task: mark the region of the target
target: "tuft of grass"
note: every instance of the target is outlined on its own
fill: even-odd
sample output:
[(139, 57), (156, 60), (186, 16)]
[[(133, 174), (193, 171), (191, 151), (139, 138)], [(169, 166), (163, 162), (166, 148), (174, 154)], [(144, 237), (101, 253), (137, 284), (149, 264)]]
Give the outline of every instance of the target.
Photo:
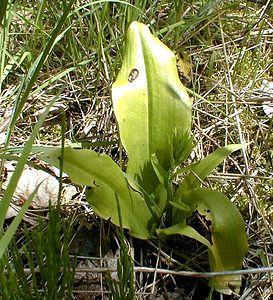
[(121, 208), (119, 202), (118, 196), (116, 195), (117, 206), (119, 215), (120, 233), (119, 232), (120, 238), (119, 257), (117, 263), (117, 280), (113, 279), (110, 275), (107, 278), (109, 286), (111, 293), (111, 298), (114, 300), (128, 300), (135, 299), (135, 288), (134, 269), (134, 265), (129, 249), (128, 245), (125, 240), (123, 226), (122, 227)]
[(130, 252), (130, 250), (123, 235), (121, 233), (120, 236), (119, 257), (117, 263), (117, 278), (114, 278), (110, 275), (106, 277), (111, 293), (111, 299), (116, 300), (122, 300), (120, 299), (128, 300), (135, 299), (135, 287), (134, 268), (134, 264)]
[(71, 238), (70, 218), (66, 220), (61, 218), (60, 210), (55, 208), (49, 208), (48, 220), (47, 224), (40, 218), (38, 225), (30, 230), (26, 225), (21, 232), (21, 238), (14, 237), (10, 246), (4, 256), (0, 261), (1, 274), (0, 279), (0, 299), (72, 299), (72, 294), (75, 272), (75, 259), (71, 258), (68, 251)]

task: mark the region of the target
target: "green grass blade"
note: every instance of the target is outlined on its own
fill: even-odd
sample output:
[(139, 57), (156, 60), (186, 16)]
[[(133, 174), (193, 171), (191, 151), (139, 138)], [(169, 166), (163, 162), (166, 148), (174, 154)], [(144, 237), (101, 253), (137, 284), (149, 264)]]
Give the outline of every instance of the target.
[(3, 70), (2, 75), (0, 78), (0, 87), (5, 79), (6, 79), (13, 69), (14, 69), (21, 66), (25, 60), (31, 60), (31, 53), (27, 51), (25, 52), (22, 53), (24, 54), (19, 53), (15, 54), (16, 55), (11, 56), (7, 53), (8, 56), (10, 56), (10, 58), (6, 65), (5, 65)]
[[(1, 48), (0, 55), (0, 82), (2, 82), (2, 78), (4, 73), (6, 56), (8, 39), (9, 30), (12, 18), (12, 13), (14, 9), (15, 4), (12, 4), (12, 1), (4, 0), (3, 1), (3, 7), (1, 2), (0, 11), (0, 29), (1, 27), (0, 34), (0, 50)], [(0, 92), (2, 88), (1, 84), (0, 83)], [(3, 20), (3, 25), (1, 29), (2, 22)]]
[(2, 26), (2, 22), (5, 17), (6, 11), (8, 4), (8, 0), (1, 0), (0, 13), (0, 27)]

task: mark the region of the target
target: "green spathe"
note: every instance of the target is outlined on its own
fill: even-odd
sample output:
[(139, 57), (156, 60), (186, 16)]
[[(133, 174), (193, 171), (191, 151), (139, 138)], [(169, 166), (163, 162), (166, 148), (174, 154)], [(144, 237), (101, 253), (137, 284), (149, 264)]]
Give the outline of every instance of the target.
[[(148, 27), (141, 23), (137, 22), (133, 22), (130, 26), (127, 33), (125, 54), (122, 66), (116, 80), (113, 85), (112, 94), (113, 104), (116, 117), (118, 122), (121, 141), (129, 156), (129, 161), (127, 171), (148, 193), (152, 193), (155, 188), (157, 181), (154, 171), (151, 164), (151, 155), (154, 153), (165, 170), (169, 169), (171, 165), (170, 159), (171, 147), (169, 139), (172, 137), (174, 129), (182, 133), (187, 133), (191, 127), (191, 102), (185, 88), (180, 81), (177, 72), (175, 56), (171, 50), (150, 33)], [(133, 70), (137, 73), (133, 81), (130, 77)]]

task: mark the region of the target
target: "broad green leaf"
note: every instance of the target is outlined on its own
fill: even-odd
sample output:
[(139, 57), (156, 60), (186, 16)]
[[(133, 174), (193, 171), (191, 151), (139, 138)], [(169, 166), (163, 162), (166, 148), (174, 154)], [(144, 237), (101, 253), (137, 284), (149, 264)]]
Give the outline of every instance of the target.
[[(197, 211), (212, 223), (210, 227), (211, 233), (212, 246), (209, 251), (210, 266), (212, 271), (221, 271), (241, 269), (244, 256), (246, 255), (248, 248), (244, 220), (234, 204), (224, 195), (219, 192), (206, 189), (197, 189), (189, 193), (189, 202), (196, 198)], [(239, 293), (241, 282), (241, 275), (233, 275), (229, 276), (212, 278), (209, 283), (214, 288), (221, 293), (226, 294)]]
[(190, 131), (191, 123), (191, 102), (185, 89), (179, 79), (176, 64), (175, 54), (151, 34), (147, 26), (138, 22), (132, 22), (127, 32), (126, 47), (123, 63), (121, 69), (113, 86), (112, 93), (113, 104), (116, 117), (118, 122), (121, 141), (129, 156), (129, 161), (127, 169), (127, 173), (131, 176), (150, 194), (154, 191), (159, 182), (151, 163), (151, 156), (155, 154), (161, 166), (167, 171), (171, 168), (170, 154), (172, 146), (170, 140), (175, 129), (183, 135)]
[(193, 228), (190, 226), (186, 224), (186, 220), (183, 222), (164, 229), (157, 229), (156, 231), (160, 239), (164, 241), (164, 239), (165, 241), (167, 236), (181, 234), (179, 235), (184, 235), (194, 239), (202, 243), (208, 247), (209, 248), (211, 247), (210, 242), (204, 237), (200, 234)]
[[(198, 188), (201, 184), (204, 179), (229, 155), (233, 152), (240, 149), (245, 145), (237, 144), (229, 145), (223, 147), (216, 150), (200, 161), (184, 168), (182, 168), (182, 172), (188, 171), (188, 173), (183, 180), (183, 181), (177, 190), (174, 197), (173, 202), (180, 203), (183, 198), (183, 194), (192, 189)], [(179, 210), (175, 209), (173, 211), (173, 224), (179, 223), (182, 217), (183, 219), (183, 213)]]
[(232, 144), (218, 149), (213, 152), (203, 159), (197, 163), (193, 165), (193, 167), (189, 173), (184, 179), (183, 183), (181, 184), (179, 189), (192, 189), (200, 186), (201, 182), (202, 181), (221, 163), (223, 162), (225, 158), (229, 156), (231, 153), (240, 149), (245, 146), (238, 144)]
[[(190, 206), (190, 212), (184, 210), (180, 222), (172, 227), (161, 230), (157, 230), (158, 234), (162, 235), (179, 233), (196, 239), (209, 247), (209, 258), (211, 271), (224, 271), (241, 269), (243, 260), (248, 248), (244, 222), (241, 215), (234, 204), (222, 193), (208, 189), (200, 188), (188, 191), (184, 194), (182, 200), (184, 205)], [(235, 276), (216, 277), (211, 279), (209, 284), (218, 291), (225, 294), (230, 294), (234, 292), (238, 293), (241, 282), (241, 275), (233, 275)], [(196, 232), (187, 229), (186, 221), (192, 214), (197, 212), (207, 226), (207, 229), (203, 228), (209, 236), (205, 243)]]
[[(84, 185), (88, 186), (86, 195), (88, 201), (96, 213), (104, 219), (110, 219), (114, 224), (119, 226), (119, 220), (116, 197), (118, 197), (120, 208), (123, 227), (129, 229), (131, 235), (143, 239), (152, 238), (154, 229), (151, 224), (155, 224), (152, 221), (152, 214), (140, 194), (132, 190), (124, 177), (122, 170), (119, 167), (110, 157), (104, 154), (98, 155), (95, 151), (84, 149), (74, 149), (65, 147), (63, 157), (63, 171), (68, 174), (73, 183), (80, 185)], [(46, 150), (39, 158), (53, 165), (58, 168), (60, 167), (61, 149)]]
[(174, 207), (175, 207), (180, 210), (185, 211), (190, 211), (189, 206), (183, 203), (184, 202), (178, 202), (180, 203), (171, 201), (169, 203)]

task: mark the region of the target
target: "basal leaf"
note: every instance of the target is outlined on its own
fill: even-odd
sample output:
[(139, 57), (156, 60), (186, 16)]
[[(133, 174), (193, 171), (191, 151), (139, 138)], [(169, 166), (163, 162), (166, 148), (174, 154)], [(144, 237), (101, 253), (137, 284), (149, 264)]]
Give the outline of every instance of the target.
[[(185, 211), (183, 213), (184, 219), (181, 219), (179, 223), (175, 228), (179, 234), (181, 233), (196, 239), (206, 245), (198, 236), (196, 236), (183, 233), (183, 230), (186, 230), (185, 224), (185, 219), (194, 213), (198, 213), (204, 224), (208, 227), (203, 229), (205, 230), (208, 236), (207, 241), (210, 242), (209, 251), (209, 258), (211, 271), (224, 271), (241, 269), (243, 260), (248, 248), (244, 222), (242, 217), (236, 207), (226, 196), (219, 192), (208, 189), (198, 188), (189, 191), (184, 194), (182, 200), (184, 204), (190, 207), (190, 213)], [(235, 276), (216, 277), (211, 279), (209, 284), (218, 291), (224, 294), (238, 293), (241, 282), (241, 275), (233, 275)], [(162, 233), (167, 234), (174, 226)], [(179, 231), (179, 224), (184, 224)]]
[(238, 144), (231, 144), (216, 150), (200, 161), (189, 166), (181, 170), (189, 171), (183, 180), (182, 184), (179, 187), (176, 193), (176, 198), (181, 199), (182, 194), (188, 190), (190, 190), (199, 187), (204, 179), (221, 163), (223, 162), (225, 158), (229, 156), (232, 152), (236, 151), (244, 147), (244, 145)]
[(191, 102), (185, 89), (179, 79), (176, 64), (175, 54), (151, 34), (147, 26), (138, 22), (132, 22), (127, 32), (126, 47), (123, 63), (121, 69), (113, 86), (112, 93), (113, 104), (116, 117), (118, 122), (121, 141), (129, 156), (129, 160), (127, 172), (132, 177), (150, 194), (155, 190), (159, 182), (158, 178), (151, 163), (151, 155), (155, 154), (161, 166), (168, 172), (171, 165), (170, 156), (172, 146), (169, 139), (173, 134), (175, 128), (183, 134), (189, 131), (191, 126)]
[[(110, 219), (114, 224), (119, 226), (119, 220), (116, 195), (118, 197), (120, 208), (123, 227), (130, 230), (130, 234), (141, 239), (145, 239), (153, 237), (152, 233), (154, 229), (150, 224), (154, 224), (151, 212), (140, 194), (132, 190), (123, 175), (123, 173), (117, 164), (108, 156), (104, 154), (100, 155), (91, 150), (83, 149), (73, 149), (67, 146), (63, 153), (63, 171), (68, 174), (73, 183), (80, 185), (84, 185), (88, 186), (86, 195), (88, 201), (96, 213), (104, 219)], [(46, 150), (39, 158), (59, 168), (61, 156), (61, 149)]]
[(185, 219), (185, 221), (167, 228), (163, 229), (157, 229), (156, 231), (160, 239), (164, 241), (165, 240), (167, 236), (181, 234), (179, 235), (184, 235), (186, 236), (194, 239), (197, 240), (205, 245), (210, 248), (211, 246), (209, 241), (195, 230), (195, 229), (187, 225)]
[[(183, 198), (183, 194), (190, 190), (200, 187), (203, 180), (221, 163), (222, 163), (225, 158), (233, 152), (240, 149), (244, 146), (240, 144), (234, 144), (232, 145), (228, 145), (224, 147), (220, 148), (216, 150), (200, 161), (193, 164), (185, 167), (181, 169), (181, 173), (188, 172), (188, 173), (185, 177), (175, 193), (173, 201), (174, 202), (180, 203), (182, 198)], [(180, 222), (180, 220), (184, 218), (184, 213), (180, 210), (174, 209), (172, 215), (174, 225), (175, 224)]]

